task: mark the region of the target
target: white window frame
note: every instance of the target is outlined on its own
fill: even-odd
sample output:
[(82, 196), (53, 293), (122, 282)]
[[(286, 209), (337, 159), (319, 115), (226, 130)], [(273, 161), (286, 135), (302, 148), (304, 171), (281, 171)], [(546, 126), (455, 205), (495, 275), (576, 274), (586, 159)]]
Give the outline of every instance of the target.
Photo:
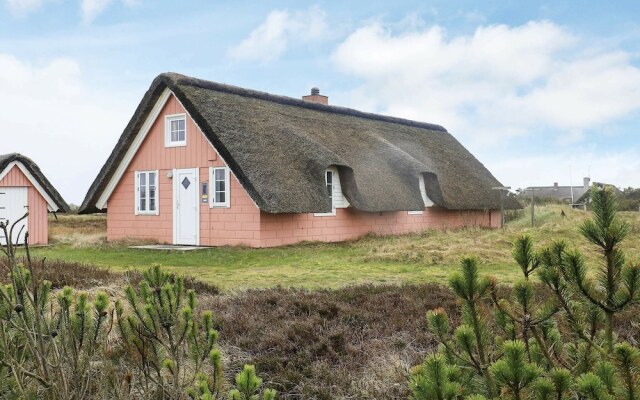
[[(181, 147), (187, 145), (187, 138), (188, 134), (186, 114), (182, 113), (183, 114), (177, 114), (169, 115), (165, 116), (165, 147)], [(171, 141), (171, 122), (182, 120), (184, 121), (184, 140), (180, 141)]]
[(331, 169), (327, 169), (324, 174), (325, 180), (325, 186), (327, 186), (328, 182), (327, 178), (328, 174), (331, 174), (331, 188), (329, 192), (331, 200), (332, 211), (327, 213), (314, 213), (314, 216), (336, 216), (336, 207), (335, 184), (337, 175), (335, 171)]
[[(421, 195), (425, 208), (428, 208), (434, 206), (434, 203), (428, 197), (426, 193), (426, 188), (423, 174), (420, 174), (418, 178), (419, 178), (419, 188)], [(421, 210), (415, 210), (411, 211), (407, 211), (409, 215), (423, 215), (425, 211)]]
[[(159, 215), (159, 207), (160, 209), (159, 200), (159, 170), (146, 170), (144, 171), (135, 171), (135, 185), (134, 189), (135, 193), (135, 202), (134, 209), (135, 215)], [(148, 191), (149, 183), (148, 174), (151, 173), (155, 173), (155, 210), (149, 210), (150, 197)], [(140, 210), (140, 177), (141, 173), (147, 175), (146, 180), (146, 195), (145, 199), (146, 209), (144, 210)]]
[[(230, 186), (230, 169), (227, 167), (209, 167), (209, 188), (210, 208), (230, 208), (230, 197), (231, 193)], [(224, 170), (225, 194), (225, 202), (216, 202), (215, 193), (216, 195), (215, 180), (215, 170)]]

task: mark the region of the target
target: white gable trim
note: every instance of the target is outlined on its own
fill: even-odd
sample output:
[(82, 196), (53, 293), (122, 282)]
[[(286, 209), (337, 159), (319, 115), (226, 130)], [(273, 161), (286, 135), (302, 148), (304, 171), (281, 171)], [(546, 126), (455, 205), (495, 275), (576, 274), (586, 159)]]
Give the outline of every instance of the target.
[(29, 181), (38, 192), (46, 201), (50, 212), (54, 212), (60, 209), (53, 199), (49, 196), (45, 190), (22, 163), (18, 161), (12, 161), (0, 174), (0, 181), (9, 173), (14, 166), (20, 169), (22, 173), (26, 176)]
[(139, 132), (125, 154), (125, 155), (96, 203), (96, 208), (103, 209), (107, 207), (107, 201), (115, 189), (125, 172), (150, 130), (172, 93), (170, 89), (165, 89), (162, 93), (151, 111), (147, 117)]
[[(228, 168), (229, 164), (226, 161), (220, 154), (203, 132), (204, 132), (180, 100), (169, 88), (165, 88), (163, 92), (160, 96), (131, 145), (128, 149), (124, 157), (121, 161), (112, 177), (96, 202), (96, 208), (101, 209), (107, 208), (107, 202), (121, 179), (130, 163), (142, 144), (169, 98), (173, 95), (185, 111), (186, 115), (192, 120), (200, 132), (211, 146), (218, 156), (225, 164)], [(248, 195), (249, 193), (239, 179), (238, 181)], [(253, 199), (249, 194), (249, 197), (255, 206), (259, 208)]]

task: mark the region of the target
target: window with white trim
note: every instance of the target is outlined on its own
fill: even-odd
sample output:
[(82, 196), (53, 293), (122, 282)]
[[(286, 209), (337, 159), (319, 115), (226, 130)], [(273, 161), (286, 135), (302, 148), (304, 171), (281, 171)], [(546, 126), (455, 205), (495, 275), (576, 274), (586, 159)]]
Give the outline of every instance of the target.
[[(421, 195), (425, 208), (431, 207), (435, 204), (430, 200), (426, 193), (426, 188), (423, 174), (419, 174), (419, 188)], [(410, 215), (421, 215), (424, 213), (423, 210), (416, 210), (412, 211), (408, 211), (409, 216)]]
[(158, 170), (154, 171), (135, 171), (136, 196), (135, 213), (137, 215), (143, 214), (154, 215), (158, 215), (159, 211), (158, 196)]
[(228, 167), (214, 167), (210, 169), (210, 184), (211, 196), (210, 207), (230, 207), (230, 172)]
[(325, 173), (325, 178), (327, 194), (331, 203), (332, 211), (327, 213), (314, 213), (315, 216), (331, 216), (336, 215), (336, 201), (335, 203), (336, 197), (334, 192), (335, 180), (335, 174), (333, 170), (329, 169)]
[(178, 114), (176, 115), (172, 115), (166, 116), (165, 131), (165, 146), (167, 147), (186, 146), (186, 138), (187, 134), (186, 121), (186, 114)]

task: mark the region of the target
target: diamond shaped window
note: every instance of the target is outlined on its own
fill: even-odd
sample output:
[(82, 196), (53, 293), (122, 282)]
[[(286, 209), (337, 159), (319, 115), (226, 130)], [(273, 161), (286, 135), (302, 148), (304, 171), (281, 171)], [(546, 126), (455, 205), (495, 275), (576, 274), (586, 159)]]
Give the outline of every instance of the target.
[(181, 183), (185, 189), (189, 189), (187, 188), (189, 187), (191, 183), (187, 177), (185, 177), (183, 181)]

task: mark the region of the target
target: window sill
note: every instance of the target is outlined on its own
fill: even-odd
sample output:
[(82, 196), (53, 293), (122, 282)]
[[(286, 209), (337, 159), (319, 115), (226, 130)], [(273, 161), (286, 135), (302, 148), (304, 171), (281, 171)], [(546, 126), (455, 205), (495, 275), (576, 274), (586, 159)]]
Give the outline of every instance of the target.
[(317, 217), (322, 217), (335, 216), (336, 214), (336, 212), (334, 210), (333, 212), (327, 213), (314, 213), (313, 215)]
[(407, 211), (408, 215), (423, 215), (424, 213), (424, 211)]
[(228, 204), (210, 204), (209, 208), (229, 208), (232, 207)]
[(179, 142), (165, 143), (165, 147), (167, 148), (176, 147), (185, 147), (187, 146), (186, 141), (184, 142)]

